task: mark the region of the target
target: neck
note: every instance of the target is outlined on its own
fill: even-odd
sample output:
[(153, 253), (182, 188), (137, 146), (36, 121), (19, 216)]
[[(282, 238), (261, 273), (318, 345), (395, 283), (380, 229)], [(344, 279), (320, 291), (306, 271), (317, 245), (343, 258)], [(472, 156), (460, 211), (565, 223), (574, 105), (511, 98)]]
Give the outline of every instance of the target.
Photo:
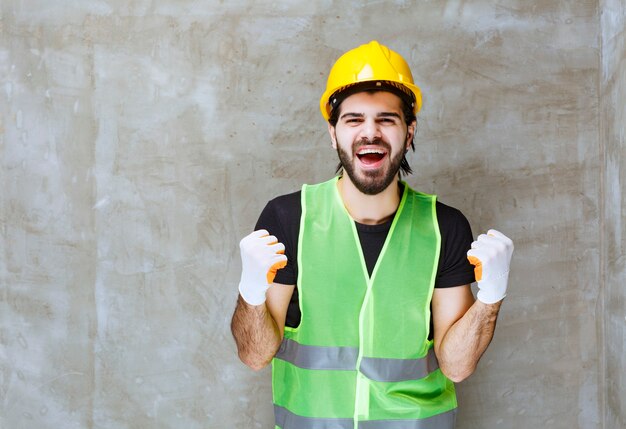
[(400, 190), (397, 180), (394, 180), (385, 190), (378, 194), (374, 195), (367, 195), (358, 190), (347, 176), (345, 175), (338, 180), (337, 185), (340, 195), (346, 208), (350, 215), (356, 222), (364, 224), (373, 225), (384, 223), (392, 218), (397, 210), (401, 199)]

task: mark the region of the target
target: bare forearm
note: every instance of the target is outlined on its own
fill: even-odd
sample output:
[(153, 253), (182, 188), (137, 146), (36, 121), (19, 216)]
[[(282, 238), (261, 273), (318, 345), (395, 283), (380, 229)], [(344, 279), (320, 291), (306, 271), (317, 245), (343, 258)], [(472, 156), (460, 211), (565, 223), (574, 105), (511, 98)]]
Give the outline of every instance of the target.
[(280, 346), (281, 338), (280, 332), (274, 320), (271, 316), (265, 304), (254, 306), (248, 304), (239, 296), (236, 308), (231, 323), (231, 330), (237, 345), (239, 357), (246, 365), (255, 370), (261, 369), (271, 362), (273, 357)]
[(470, 376), (474, 371), (479, 360), (492, 340), (495, 329), (498, 314), (502, 301), (494, 304), (485, 304), (477, 300), (462, 317), (450, 328), (437, 348), (437, 354), (440, 366), (445, 375), (454, 381), (459, 382)]

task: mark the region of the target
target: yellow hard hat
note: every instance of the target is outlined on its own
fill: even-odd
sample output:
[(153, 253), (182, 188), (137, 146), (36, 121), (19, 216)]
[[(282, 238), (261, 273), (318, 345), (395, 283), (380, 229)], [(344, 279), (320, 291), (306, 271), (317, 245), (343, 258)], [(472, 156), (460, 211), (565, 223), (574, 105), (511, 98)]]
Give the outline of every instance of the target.
[(325, 121), (329, 119), (332, 110), (338, 103), (338, 99), (330, 99), (335, 95), (352, 86), (359, 83), (370, 82), (366, 89), (376, 89), (376, 87), (394, 92), (400, 91), (400, 95), (404, 94), (409, 97), (412, 102), (414, 114), (420, 110), (422, 102), (421, 91), (414, 83), (411, 71), (405, 60), (397, 53), (375, 41), (362, 45), (343, 54), (334, 64), (329, 75), (326, 89), (320, 100), (320, 109)]

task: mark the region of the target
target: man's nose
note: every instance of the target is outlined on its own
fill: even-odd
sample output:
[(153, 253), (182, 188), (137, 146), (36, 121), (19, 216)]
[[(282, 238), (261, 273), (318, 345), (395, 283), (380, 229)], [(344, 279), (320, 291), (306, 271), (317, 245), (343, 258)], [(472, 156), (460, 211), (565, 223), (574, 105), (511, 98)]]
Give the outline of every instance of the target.
[(361, 132), (361, 137), (366, 138), (371, 141), (375, 139), (379, 139), (381, 136), (381, 132), (380, 127), (377, 121), (373, 118), (369, 118), (364, 121), (363, 126)]

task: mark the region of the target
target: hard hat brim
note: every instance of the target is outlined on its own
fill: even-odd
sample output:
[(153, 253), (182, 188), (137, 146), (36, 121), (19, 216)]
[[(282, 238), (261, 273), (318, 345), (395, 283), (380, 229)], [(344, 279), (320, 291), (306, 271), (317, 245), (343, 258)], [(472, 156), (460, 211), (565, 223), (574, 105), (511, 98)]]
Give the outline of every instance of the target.
[(411, 106), (415, 115), (421, 108), (421, 90), (416, 86), (411, 84), (405, 83), (400, 84), (396, 82), (376, 80), (369, 80), (356, 83), (339, 88), (333, 91), (327, 90), (322, 96), (320, 103), (320, 110), (325, 120), (329, 119), (332, 112), (335, 109), (349, 96), (360, 92), (371, 91), (386, 91), (398, 96)]

